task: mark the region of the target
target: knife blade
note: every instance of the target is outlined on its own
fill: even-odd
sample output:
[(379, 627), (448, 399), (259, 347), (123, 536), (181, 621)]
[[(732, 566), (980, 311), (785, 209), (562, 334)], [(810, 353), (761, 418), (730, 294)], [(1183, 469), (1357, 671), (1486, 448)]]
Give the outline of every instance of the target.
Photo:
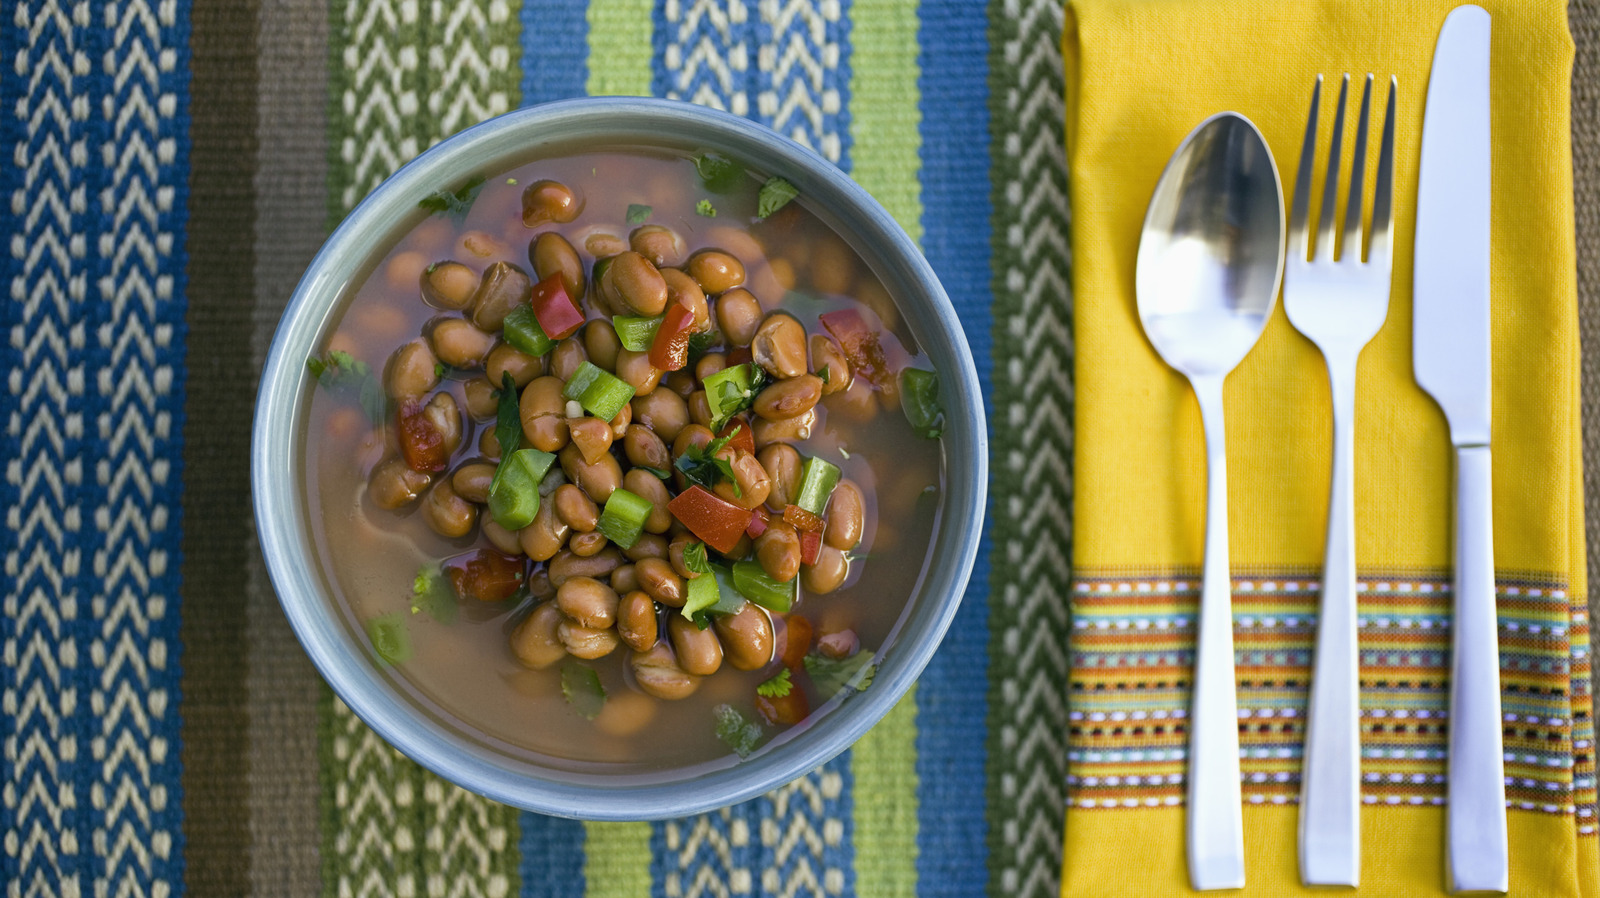
[(1482, 7), (1457, 6), (1446, 18), (1436, 45), (1425, 108), (1418, 190), (1414, 278), (1414, 374), (1445, 414), (1455, 455), (1454, 610), (1448, 769), (1447, 847), (1448, 883), (1453, 891), (1507, 891), (1509, 875), (1501, 735), (1500, 691), (1492, 529), (1490, 290), (1490, 16)]

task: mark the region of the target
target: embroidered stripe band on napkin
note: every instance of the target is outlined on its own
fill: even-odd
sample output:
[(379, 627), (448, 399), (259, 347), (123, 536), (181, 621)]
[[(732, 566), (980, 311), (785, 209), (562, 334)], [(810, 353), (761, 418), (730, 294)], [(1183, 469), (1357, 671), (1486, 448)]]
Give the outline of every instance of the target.
[[(1194, 124), (1220, 109), (1238, 110), (1261, 127), (1282, 174), (1296, 169), (1314, 75), (1394, 74), (1399, 82), (1393, 287), (1386, 325), (1362, 355), (1357, 384), (1356, 487), (1360, 633), (1363, 893), (1389, 896), (1442, 895), (1451, 590), (1452, 461), (1443, 416), (1411, 377), (1411, 282), (1418, 148), (1432, 46), (1451, 2), (1176, 2), (1154, 5), (1118, 0), (1073, 0), (1065, 36), (1076, 337), (1075, 502), (1067, 808), (1063, 895), (1186, 893), (1183, 841), (1188, 692), (1204, 538), (1205, 464), (1198, 411), (1187, 384), (1155, 356), (1135, 317), (1134, 263), (1145, 206), (1168, 156)], [(1578, 359), (1568, 104), (1571, 51), (1563, 3), (1484, 3), (1495, 20), (1492, 57), (1494, 135), (1492, 260), (1495, 539), (1513, 894), (1596, 895), (1597, 851), (1578, 422)], [(1279, 313), (1226, 386), (1235, 629), (1249, 894), (1301, 895), (1296, 859), (1300, 754), (1319, 591), (1331, 448), (1329, 400), (1322, 359)]]

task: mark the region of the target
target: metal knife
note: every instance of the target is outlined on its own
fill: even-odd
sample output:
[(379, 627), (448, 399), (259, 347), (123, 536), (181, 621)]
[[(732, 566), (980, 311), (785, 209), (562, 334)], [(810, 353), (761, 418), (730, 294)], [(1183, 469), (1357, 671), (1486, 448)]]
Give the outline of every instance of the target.
[(1454, 606), (1448, 761), (1447, 855), (1449, 887), (1454, 891), (1508, 891), (1508, 868), (1491, 499), (1490, 212), (1490, 15), (1477, 5), (1457, 6), (1446, 18), (1436, 45), (1425, 108), (1417, 205), (1414, 283), (1414, 371), (1417, 382), (1434, 398), (1446, 416), (1455, 453)]

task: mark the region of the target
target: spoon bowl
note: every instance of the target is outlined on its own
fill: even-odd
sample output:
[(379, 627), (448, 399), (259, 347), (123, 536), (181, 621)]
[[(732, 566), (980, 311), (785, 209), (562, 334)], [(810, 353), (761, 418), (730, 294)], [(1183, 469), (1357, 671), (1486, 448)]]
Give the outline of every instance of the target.
[(1183, 374), (1225, 374), (1235, 368), (1256, 342), (1273, 309), (1284, 264), (1284, 209), (1278, 173), (1270, 152), (1256, 126), (1238, 113), (1222, 112), (1200, 123), (1175, 151), (1161, 177), (1146, 213), (1137, 259), (1136, 290), (1139, 315), (1148, 338), (1165, 361)]
[(1197, 890), (1242, 888), (1245, 883), (1228, 541), (1223, 379), (1255, 345), (1272, 311), (1284, 265), (1285, 216), (1280, 181), (1270, 151), (1255, 126), (1237, 113), (1223, 112), (1200, 123), (1179, 146), (1159, 180), (1147, 212), (1137, 258), (1136, 285), (1139, 316), (1148, 339), (1167, 364), (1190, 378), (1201, 412), (1207, 455), (1207, 508), (1203, 575), (1189, 726), (1186, 846), (1191, 885)]

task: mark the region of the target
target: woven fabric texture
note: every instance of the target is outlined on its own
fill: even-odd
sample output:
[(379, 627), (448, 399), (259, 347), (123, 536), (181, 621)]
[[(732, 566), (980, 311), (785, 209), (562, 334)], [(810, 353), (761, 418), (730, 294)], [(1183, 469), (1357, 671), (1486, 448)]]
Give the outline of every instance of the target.
[[(1080, 716), (1088, 710), (1070, 691), (1080, 654), (1128, 652), (1116, 624), (1141, 600), (1180, 610), (1194, 601), (1183, 570), (1099, 571), (1073, 585), (1076, 344), (1069, 186), (1061, 0), (15, 0), (0, 19), (0, 229), (4, 366), (0, 550), (0, 883), (4, 896), (908, 896), (1056, 896), (1062, 889), (1064, 807), (1128, 794), (1126, 784), (1084, 783)], [(326, 234), (377, 183), (435, 142), (500, 111), (585, 94), (656, 95), (730, 110), (815, 148), (865, 186), (920, 244), (955, 302), (980, 372), (991, 424), (991, 509), (979, 562), (952, 632), (911, 695), (849, 752), (766, 797), (691, 818), (653, 823), (583, 823), (520, 812), (460, 790), (401, 757), (364, 727), (328, 690), (287, 626), (255, 544), (247, 466), (255, 385), (284, 304)], [(1581, 337), (1600, 340), (1600, 1), (1576, 0), (1572, 121)], [(1292, 558), (1293, 569), (1241, 572), (1246, 650), (1304, 652), (1312, 559)], [(1408, 568), (1368, 582), (1373, 616), (1428, 621), (1439, 611), (1398, 588), (1440, 583), (1438, 571)], [(1294, 706), (1300, 689), (1277, 674), (1294, 663), (1264, 656), (1247, 669), (1246, 705), (1260, 712)], [(1547, 569), (1529, 565), (1502, 585), (1534, 622), (1566, 615)], [(1123, 812), (1091, 809), (1089, 837), (1110, 845), (1176, 837), (1101, 823)], [(1255, 766), (1264, 800), (1292, 793), (1292, 763), (1268, 757)], [(1440, 699), (1423, 684), (1384, 693), (1373, 708), (1433, 711)], [(1103, 584), (1122, 602), (1069, 618), (1075, 590)], [(1584, 355), (1584, 415), (1600, 414), (1600, 354)], [(1140, 647), (1183, 666), (1181, 626)], [(1439, 783), (1424, 782), (1374, 786), (1374, 794), (1435, 797)], [(1267, 729), (1247, 743), (1271, 754), (1294, 739)], [(1577, 739), (1576, 725), (1542, 724), (1529, 737)], [(1529, 770), (1519, 801), (1560, 778)], [(1561, 655), (1552, 642), (1516, 647), (1534, 660)], [(1145, 861), (1105, 882), (1147, 883)], [(1557, 718), (1550, 695), (1516, 712)], [(1438, 734), (1416, 731), (1404, 739), (1430, 752)], [(1586, 430), (1591, 487), (1600, 439)], [(1072, 894), (1103, 895), (1109, 885), (1079, 882)], [(1431, 657), (1441, 646), (1425, 638), (1408, 649)], [(1516, 819), (1567, 819), (1533, 809)], [(1591, 488), (1589, 533), (1600, 524)]]

